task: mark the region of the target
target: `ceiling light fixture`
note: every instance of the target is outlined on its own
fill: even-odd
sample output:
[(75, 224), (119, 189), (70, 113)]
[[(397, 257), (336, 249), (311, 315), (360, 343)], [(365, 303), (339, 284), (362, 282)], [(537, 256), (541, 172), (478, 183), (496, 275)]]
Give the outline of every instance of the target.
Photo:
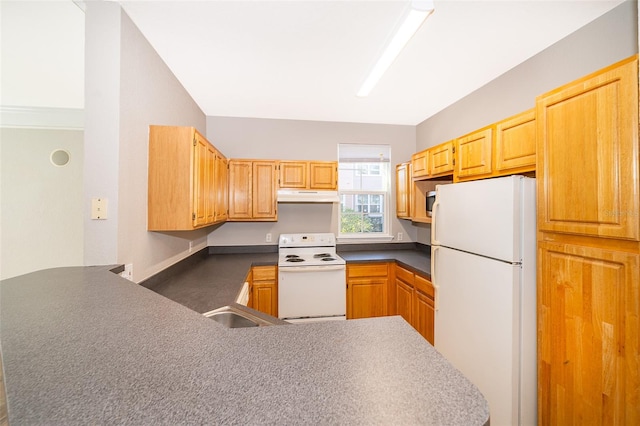
[(411, 38), (429, 15), (434, 12), (434, 2), (431, 0), (412, 0), (410, 9), (405, 15), (405, 17), (378, 60), (365, 80), (357, 94), (358, 97), (366, 97), (399, 54)]

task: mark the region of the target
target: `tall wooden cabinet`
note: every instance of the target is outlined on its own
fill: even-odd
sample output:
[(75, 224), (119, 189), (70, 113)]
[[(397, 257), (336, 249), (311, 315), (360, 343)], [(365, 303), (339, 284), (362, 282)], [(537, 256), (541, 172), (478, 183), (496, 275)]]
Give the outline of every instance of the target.
[(269, 160), (241, 160), (231, 159), (229, 163), (229, 204), (228, 221), (277, 221), (277, 200), (276, 196), (277, 168), (277, 162)]
[(227, 191), (225, 157), (193, 127), (161, 126), (150, 126), (149, 141), (148, 198), (148, 218), (147, 229), (151, 231), (167, 231), (192, 230), (223, 221), (226, 217), (226, 195)]
[(640, 423), (640, 193), (638, 131), (638, 61), (633, 57), (539, 97), (536, 102), (538, 203), (538, 403), (539, 422), (543, 425), (565, 424), (628, 425)]

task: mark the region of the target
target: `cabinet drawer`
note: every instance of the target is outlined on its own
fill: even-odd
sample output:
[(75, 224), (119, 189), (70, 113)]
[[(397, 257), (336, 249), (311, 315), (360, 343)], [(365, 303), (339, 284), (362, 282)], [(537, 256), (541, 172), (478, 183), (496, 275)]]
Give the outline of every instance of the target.
[(419, 275), (415, 275), (414, 285), (416, 289), (420, 291), (425, 294), (431, 298), (435, 298), (435, 290), (431, 282), (427, 279)]
[(373, 263), (371, 264), (347, 265), (347, 273), (349, 278), (365, 277), (378, 276), (382, 276), (386, 278), (388, 274), (388, 264), (384, 263), (378, 264)]
[(414, 281), (414, 274), (408, 270), (403, 268), (404, 267), (396, 266), (395, 273), (396, 271), (396, 278), (401, 280), (408, 284), (411, 284), (413, 287)]
[(275, 266), (254, 266), (252, 269), (253, 281), (258, 281), (275, 280), (277, 271)]

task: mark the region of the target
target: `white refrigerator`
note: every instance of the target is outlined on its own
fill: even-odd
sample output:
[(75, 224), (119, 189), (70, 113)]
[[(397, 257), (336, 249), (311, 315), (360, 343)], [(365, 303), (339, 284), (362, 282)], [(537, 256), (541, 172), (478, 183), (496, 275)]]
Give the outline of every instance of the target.
[(536, 228), (535, 179), (519, 176), (507, 177), (437, 186), (432, 216), (431, 237), (431, 274), (436, 293), (435, 348), (478, 387), (489, 402), (491, 426), (537, 425), (536, 322)]

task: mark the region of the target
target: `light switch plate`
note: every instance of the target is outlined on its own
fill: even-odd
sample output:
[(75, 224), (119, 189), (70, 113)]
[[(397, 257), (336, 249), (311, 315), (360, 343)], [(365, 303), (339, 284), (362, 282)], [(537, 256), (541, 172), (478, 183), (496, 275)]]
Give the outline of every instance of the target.
[(91, 219), (102, 220), (107, 218), (107, 198), (93, 198), (91, 204)]

